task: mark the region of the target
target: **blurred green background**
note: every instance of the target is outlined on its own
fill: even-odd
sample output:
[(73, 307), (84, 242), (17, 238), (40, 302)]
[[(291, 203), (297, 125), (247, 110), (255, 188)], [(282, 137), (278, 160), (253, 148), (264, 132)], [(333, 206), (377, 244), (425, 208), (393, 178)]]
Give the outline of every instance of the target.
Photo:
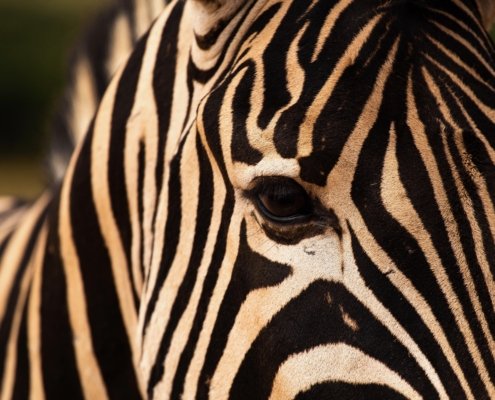
[(44, 186), (42, 162), (46, 149), (51, 114), (66, 82), (68, 60), (71, 47), (87, 22), (107, 2), (100, 0), (0, 0), (0, 195), (9, 194), (32, 197), (39, 193)]

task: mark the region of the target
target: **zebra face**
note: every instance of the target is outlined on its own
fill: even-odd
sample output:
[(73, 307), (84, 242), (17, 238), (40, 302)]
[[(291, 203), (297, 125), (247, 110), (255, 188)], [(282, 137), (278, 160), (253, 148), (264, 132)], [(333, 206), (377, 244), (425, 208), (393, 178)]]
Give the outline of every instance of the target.
[[(73, 155), (60, 188), (31, 206), (13, 207), (0, 228), (0, 399), (16, 398), (276, 399), (495, 399), (495, 88), (494, 46), (484, 29), (494, 18), (495, 0), (172, 0), (166, 7), (109, 85), (86, 136)], [(127, 27), (135, 37), (163, 4), (159, 0), (120, 2), (110, 17), (113, 46), (122, 47)], [(89, 63), (107, 72), (107, 60), (100, 59), (103, 46), (96, 46), (96, 58), (86, 59), (94, 49), (92, 42), (76, 61), (69, 121), (85, 120), (87, 109), (77, 107), (89, 84)], [(110, 49), (116, 62), (122, 49)]]
[[(486, 380), (493, 361), (492, 346), (493, 313), (488, 276), (492, 276), (488, 254), (494, 250), (489, 231), (491, 199), (488, 188), (493, 183), (471, 150), (483, 147), (484, 130), (493, 126), (493, 75), (486, 62), (493, 55), (490, 45), (482, 39), (468, 45), (455, 30), (468, 24), (471, 34), (480, 30), (469, 15), (457, 16), (460, 8), (454, 4), (426, 5), (420, 2), (389, 2), (379, 5), (360, 2), (266, 2), (248, 29), (229, 71), (199, 105), (196, 129), (210, 164), (215, 188), (222, 192), (217, 225), (226, 250), (218, 274), (220, 290), (211, 296), (218, 310), (199, 383), (214, 397), (291, 398), (300, 395), (328, 398), (336, 394), (378, 393), (382, 397), (428, 398), (455, 396), (467, 390), (466, 380), (476, 393), (492, 393), (493, 387)], [(484, 215), (478, 223), (468, 216)]]

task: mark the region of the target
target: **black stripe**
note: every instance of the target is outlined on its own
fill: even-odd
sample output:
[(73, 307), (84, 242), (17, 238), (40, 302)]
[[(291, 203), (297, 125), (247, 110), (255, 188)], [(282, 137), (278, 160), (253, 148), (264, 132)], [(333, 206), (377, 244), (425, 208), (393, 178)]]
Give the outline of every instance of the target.
[[(328, 175), (339, 159), (343, 147), (355, 127), (365, 105), (372, 93), (375, 81), (397, 38), (393, 31), (386, 28), (387, 21), (381, 21), (368, 39), (367, 43), (362, 48), (355, 62), (346, 69), (333, 91), (316, 122), (312, 133), (306, 131), (306, 135), (312, 134), (313, 150), (312, 154), (299, 160), (301, 168), (301, 178), (305, 181), (323, 186), (326, 182)], [(285, 131), (279, 131), (279, 141), (292, 134), (290, 129)], [(311, 91), (308, 90), (306, 102), (312, 103)], [(325, 82), (328, 77), (324, 75), (321, 82)], [(283, 144), (279, 144), (276, 149), (282, 148)], [(292, 144), (295, 152), (296, 141)], [(329, 116), (338, 116), (333, 119)], [(282, 117), (279, 124), (283, 123)], [(302, 123), (303, 114), (300, 118)], [(290, 119), (290, 114), (286, 117)]]
[(213, 154), (220, 169), (223, 181), (226, 185), (226, 194), (225, 201), (222, 208), (221, 221), (215, 244), (211, 262), (209, 266), (202, 290), (198, 307), (191, 331), (187, 343), (181, 356), (173, 383), (172, 398), (178, 398), (182, 392), (186, 374), (191, 360), (192, 359), (197, 341), (206, 316), (208, 305), (217, 281), (219, 271), (225, 255), (227, 244), (227, 234), (233, 210), (235, 198), (233, 190), (230, 185), (222, 153), (218, 117), (218, 113), (225, 94), (225, 86), (208, 99), (204, 108), (204, 113), (202, 116), (205, 128), (208, 133), (207, 137), (208, 145)]
[[(356, 348), (385, 365), (397, 373), (415, 389), (429, 399), (437, 399), (438, 395), (432, 387), (425, 374), (405, 347), (393, 337), (389, 330), (380, 323), (361, 302), (356, 299), (342, 284), (328, 281), (316, 281), (283, 308), (262, 330), (246, 355), (235, 378), (228, 398), (237, 399), (265, 399), (269, 396), (275, 376), (281, 364), (291, 356), (321, 345), (343, 343)], [(356, 323), (354, 328), (345, 322), (350, 318)]]
[[(435, 25), (431, 24), (428, 30), (428, 34), (434, 39), (450, 51), (461, 60), (466, 65), (473, 69), (481, 78), (485, 84), (494, 87), (495, 83), (495, 78), (490, 70), (487, 69), (484, 64), (479, 61), (479, 57), (464, 45)], [(438, 55), (449, 61), (449, 69), (453, 71), (462, 68), (451, 61), (453, 60), (444, 55), (442, 50), (438, 49), (433, 45), (428, 47), (432, 49), (430, 54), (438, 60)], [(457, 26), (453, 32), (459, 35), (459, 37), (465, 40), (466, 38), (459, 29)], [(442, 17), (438, 18), (434, 12), (430, 10), (431, 17), (436, 19), (442, 27), (443, 24), (438, 20), (443, 18)], [(476, 44), (471, 41), (467, 41), (472, 47), (476, 48)], [(486, 57), (484, 50), (478, 49), (481, 55)], [(448, 64), (440, 62), (443, 66), (447, 66)]]
[[(473, 280), (476, 294), (480, 302), (482, 313), (487, 322), (489, 335), (495, 338), (495, 323), (490, 323), (490, 321), (495, 321), (495, 310), (492, 304), (487, 280), (478, 261), (473, 228), (470, 224), (463, 209), (460, 214), (462, 227), (459, 231), (464, 253), (466, 257), (468, 266)], [(485, 248), (488, 254), (494, 254), (493, 237), (491, 234), (481, 200), (478, 194), (477, 188), (464, 168), (455, 144), (451, 143), (454, 139), (450, 136), (448, 137), (450, 150), (465, 189), (470, 196), (473, 206), (474, 217), (476, 220), (480, 229), (483, 242), (489, 246)], [(495, 361), (490, 352), (490, 346), (487, 339), (482, 339), (484, 336), (483, 330), (478, 328), (475, 332), (478, 337), (477, 344), (491, 379), (495, 379)], [(487, 258), (488, 268), (493, 271), (495, 264), (495, 259), (491, 258)], [(458, 193), (459, 197), (465, 195), (464, 193)], [(475, 325), (480, 325), (477, 321)]]
[[(489, 197), (493, 203), (495, 200), (495, 170), (485, 147), (479, 139), (472, 133), (466, 130), (463, 134), (463, 140), (467, 154), (482, 176), (487, 187)], [(486, 233), (483, 236), (483, 242), (486, 253), (486, 258), (490, 265), (490, 270), (493, 275), (495, 275), (495, 245), (493, 235)], [(478, 221), (481, 223), (483, 232), (489, 232), (488, 216), (478, 216)]]
[[(432, 196), (431, 203), (427, 203), (425, 197), (417, 198), (417, 186), (418, 180), (417, 171), (413, 171), (416, 177), (412, 177), (404, 181), (408, 194), (411, 198), (429, 233), (446, 269), (454, 291), (462, 307), (462, 311), (473, 333), (477, 346), (481, 351), (482, 357), (486, 359), (487, 354), (482, 351), (489, 348), (476, 315), (474, 305), (471, 301), (450, 242), (439, 210), (431, 205), (437, 204)], [(428, 95), (415, 90), (416, 99), (421, 99), (421, 105), (418, 109), (421, 120), (425, 122), (426, 134), (437, 164), (446, 193), (448, 201), (455, 219), (451, 223), (456, 223), (459, 228), (462, 250), (467, 257), (469, 253), (469, 247), (473, 248), (472, 238), (467, 237), (462, 231), (469, 229), (469, 224), (460, 199), (457, 193), (454, 180), (450, 166), (447, 161), (441, 134), (443, 127), (449, 125), (443, 120), (443, 126), (439, 125), (438, 119), (433, 120), (430, 110), (437, 105), (432, 95)], [(477, 368), (472, 364), (474, 355), (470, 354), (467, 359), (462, 356), (462, 365), (466, 372), (470, 383), (475, 393), (479, 390), (479, 396), (485, 396), (486, 390), (481, 382)], [(469, 267), (473, 272), (471, 263), (477, 264), (476, 255), (466, 259)], [(416, 77), (417, 86), (426, 85), (419, 72)], [(411, 165), (406, 165), (403, 171), (408, 170), (412, 176)], [(448, 325), (453, 328), (445, 327), (447, 331), (452, 330), (457, 325)], [(464, 343), (459, 343), (459, 347), (466, 351)], [(435, 219), (430, 218), (435, 211)], [(443, 85), (439, 88), (444, 91)], [(471, 241), (471, 245), (465, 241)]]
[(160, 347), (157, 353), (150, 375), (148, 386), (148, 394), (151, 398), (156, 385), (161, 379), (164, 373), (163, 364), (167, 353), (170, 349), (170, 342), (182, 316), (189, 302), (191, 294), (196, 283), (199, 267), (204, 254), (204, 250), (208, 236), (211, 223), (213, 203), (213, 172), (205, 150), (198, 135), (196, 139), (196, 143), (198, 155), (200, 178), (198, 195), (201, 200), (198, 204), (196, 212), (197, 219), (191, 257), (188, 264), (185, 276), (180, 286), (171, 311), (170, 319), (160, 343)]
[(57, 196), (52, 206), (49, 220), (50, 224), (42, 272), (41, 303), (41, 352), (43, 379), (46, 399), (83, 399), (83, 394), (76, 362), (73, 344), (75, 339), (72, 333), (68, 313), (66, 282), (60, 252), (60, 244), (58, 232), (59, 196)]
[[(493, 58), (492, 54), (487, 54), (487, 51), (493, 51), (493, 46), (489, 38), (484, 29), (477, 26), (469, 15), (460, 6), (453, 1), (436, 1), (435, 7), (430, 8), (431, 11), (438, 10), (444, 12), (452, 18), (450, 18), (440, 13), (435, 13), (434, 19), (438, 21), (443, 25), (447, 27), (452, 31), (457, 33), (461, 37), (471, 44), (480, 53), (482, 57), (493, 63)], [(473, 0), (469, 0), (472, 4), (467, 7), (475, 11), (477, 15), (477, 6)], [(479, 38), (480, 40), (483, 45), (479, 44)]]
[[(209, 384), (220, 359), (223, 354), (229, 335), (242, 304), (246, 299), (249, 293), (257, 289), (272, 287), (279, 284), (291, 275), (292, 269), (287, 265), (276, 263), (265, 258), (250, 249), (247, 241), (246, 222), (243, 221), (240, 232), (239, 255), (234, 265), (232, 277), (220, 307), (213, 332), (199, 380), (197, 399), (208, 399)], [(261, 310), (252, 310), (253, 314)]]
[[(452, 369), (453, 367), (446, 358), (442, 348), (431, 332), (422, 320), (422, 311), (413, 307), (407, 300), (403, 294), (390, 281), (386, 274), (383, 274), (367, 255), (358, 240), (354, 231), (350, 228), (352, 242), (353, 254), (360, 273), (367, 285), (377, 297), (380, 302), (386, 306), (386, 307), (419, 346), (421, 350), (432, 363), (440, 379), (443, 383), (449, 398), (464, 398), (466, 395), (462, 388), (459, 380)], [(392, 270), (388, 274), (393, 274), (396, 272)]]
[[(467, 156), (464, 152), (464, 148), (460, 150), (463, 154), (460, 153), (454, 141), (455, 136), (460, 135), (469, 140), (479, 141), (471, 131), (455, 132), (451, 127), (447, 125), (445, 135), (448, 147), (465, 192), (458, 194), (459, 198), (468, 194), (471, 201), (475, 219), (480, 229), (480, 234), (482, 238), (487, 262), (489, 270), (493, 273), (495, 272), (495, 245), (489, 224), (489, 217), (484, 207), (480, 196), (479, 189), (470, 170), (472, 164), (466, 165), (465, 159)], [(470, 269), (475, 285), (477, 294), (480, 298), (480, 302), (487, 321), (495, 321), (495, 311), (491, 305), (491, 302), (489, 290), (477, 258), (473, 230), (463, 209), (462, 209), (460, 226), (465, 227), (460, 229), (460, 235), (462, 240), (464, 252), (468, 261)], [(451, 110), (452, 115), (456, 115), (459, 121), (462, 126), (469, 126), (467, 121), (463, 118), (460, 110), (450, 93), (446, 90), (442, 90), (442, 94), (447, 101), (448, 105)], [(487, 324), (492, 336), (495, 336), (495, 324)], [(487, 361), (489, 365), (495, 361), (490, 357)], [(487, 370), (495, 372), (495, 364)], [(486, 160), (491, 167), (493, 171), (493, 165), (490, 160)], [(481, 158), (483, 149), (479, 149)], [(486, 347), (486, 355), (490, 349)], [(472, 157), (468, 161), (473, 162)]]
[[(403, 149), (398, 154), (400, 176), (408, 196), (418, 213), (439, 255), (451, 282), (454, 290), (466, 313), (466, 306), (469, 302), (454, 254), (449, 241), (442, 217), (438, 208), (428, 175), (413, 143), (411, 133), (397, 141), (397, 148)], [(441, 291), (427, 261), (423, 257), (421, 249), (415, 245), (407, 245), (404, 239), (409, 234), (396, 232), (397, 241), (389, 239), (385, 247), (387, 251), (428, 302), (432, 310), (442, 327), (471, 385), (476, 386), (481, 384), (471, 357), (466, 348), (463, 337), (457, 328), (457, 324), (450, 308), (446, 302), (445, 296)], [(401, 247), (399, 241), (403, 242), (402, 251), (414, 252), (408, 257), (399, 255)], [(383, 217), (380, 222), (380, 228), (373, 229), (373, 234), (381, 236), (378, 231), (384, 229)], [(466, 315), (469, 321), (472, 316)], [(394, 251), (394, 245), (399, 246)]]
[[(164, 26), (157, 54), (156, 64), (153, 73), (153, 89), (154, 97), (158, 119), (158, 145), (157, 164), (155, 168), (155, 179), (157, 200), (155, 204), (155, 209), (152, 222), (153, 233), (156, 228), (155, 224), (158, 210), (158, 202), (160, 198), (162, 189), (164, 175), (165, 159), (164, 160), (168, 132), (171, 122), (171, 117), (172, 106), (174, 99), (174, 83), (176, 79), (177, 47), (179, 30), (184, 4), (184, 2), (177, 2), (170, 14)], [(149, 273), (145, 283), (145, 291), (148, 291), (149, 279)], [(152, 260), (155, 249), (152, 247)]]
[(163, 249), (162, 258), (156, 279), (149, 302), (146, 305), (146, 312), (143, 327), (143, 336), (145, 336), (150, 321), (156, 306), (163, 285), (168, 275), (171, 266), (175, 258), (179, 241), (182, 216), (181, 202), (182, 196), (181, 192), (182, 188), (180, 170), (181, 172), (181, 164), (184, 147), (186, 140), (184, 139), (180, 145), (178, 152), (174, 157), (170, 163), (170, 175), (168, 195), (168, 205), (167, 220), (165, 228), (165, 248)]
[[(495, 122), (481, 110), (476, 103), (477, 97), (472, 98), (465, 93), (447, 74), (434, 64), (428, 60), (424, 61), (430, 76), (434, 77), (436, 83), (445, 94), (445, 86), (460, 100), (463, 107), (467, 112), (471, 119), (475, 122), (476, 126), (482, 133), (484, 137), (491, 147), (495, 149), (495, 139), (494, 135), (486, 134), (486, 132), (492, 132), (495, 128)], [(487, 96), (485, 99), (485, 106), (492, 108), (495, 108), (495, 96)], [(417, 88), (423, 85), (424, 80), (418, 73), (418, 77), (422, 80), (414, 87)], [(462, 82), (464, 79), (464, 74), (458, 77)]]
[[(412, 135), (402, 116), (406, 113), (404, 101), (406, 97), (406, 81), (402, 77), (407, 76), (407, 63), (399, 63), (394, 66), (394, 73), (386, 84), (383, 100), (377, 122), (372, 128), (362, 148), (352, 187), (352, 198), (360, 210), (366, 225), (377, 241), (386, 251), (396, 264), (428, 302), (445, 330), (450, 343), (453, 344), (454, 350), (464, 351), (464, 355), (469, 357), (462, 342), (462, 337), (457, 330), (454, 317), (423, 253), (415, 239), (388, 214), (382, 203), (380, 185), (383, 173), (383, 164), (391, 123), (396, 117), (397, 152), (401, 179), (415, 208), (421, 216), (434, 241), (436, 248), (445, 248), (441, 255), (444, 265), (455, 265), (456, 261), (450, 250), (450, 244), (441, 223), (442, 219), (436, 204), (427, 173), (412, 139)], [(396, 60), (407, 60), (407, 46), (401, 45)], [(425, 95), (419, 97), (424, 110), (434, 110), (434, 104), (425, 103)], [(429, 121), (433, 118), (430, 111), (422, 115), (427, 124), (438, 127), (437, 123)], [(387, 308), (393, 306), (394, 301), (385, 304)], [(440, 360), (434, 357), (434, 364)], [(416, 74), (413, 82), (418, 82)], [(415, 337), (413, 328), (411, 334)]]
[[(465, 367), (470, 366), (472, 374), (476, 372), (470, 355), (467, 351), (462, 336), (458, 330), (454, 316), (418, 243), (400, 224), (391, 217), (383, 206), (379, 191), (389, 129), (391, 121), (386, 119), (388, 110), (397, 110), (396, 115), (402, 114), (401, 108), (405, 107), (404, 103), (397, 100), (405, 97), (405, 82), (400, 86), (394, 78), (387, 87), (378, 121), (369, 134), (362, 149), (352, 188), (352, 198), (361, 212), (366, 225), (378, 243), (388, 254), (421, 294), (427, 300), (438, 320), (444, 329), (449, 342)], [(452, 252), (443, 222), (437, 206), (429, 178), (412, 138), (412, 133), (404, 122), (400, 121), (396, 125), (399, 169), (400, 176), (409, 198), (419, 214), (439, 253), (444, 265), (456, 266), (456, 260)], [(426, 107), (424, 95), (421, 99), (426, 110), (435, 109)], [(461, 277), (456, 277), (453, 281), (462, 282)]]
[[(13, 229), (4, 239), (0, 244), (0, 262), (2, 258), (2, 257), (4, 253), (8, 247), (8, 245), (14, 234), (15, 230), (15, 228), (13, 228)], [(0, 267), (1, 268), (2, 268), (1, 264)]]
[(159, 134), (157, 164), (155, 174), (156, 185), (158, 194), (161, 192), (164, 169), (164, 158), (167, 136), (171, 120), (171, 114), (174, 95), (173, 90), (176, 77), (177, 47), (179, 29), (184, 5), (184, 2), (177, 2), (172, 11), (164, 27), (159, 48), (158, 49), (156, 65), (153, 74), (153, 88), (157, 110)]
[[(262, 157), (261, 153), (250, 145), (248, 137), (248, 118), (251, 112), (251, 99), (250, 92), (252, 91), (255, 77), (255, 68), (254, 63), (247, 61), (241, 68), (245, 69), (245, 73), (235, 92), (232, 106), (235, 111), (232, 116), (233, 130), (232, 135), (231, 152), (233, 161), (239, 161), (250, 165), (254, 165), (261, 161)], [(227, 80), (223, 85), (230, 85), (232, 80)]]
[[(291, 97), (287, 87), (286, 67), (285, 67), (287, 54), (297, 34), (303, 27), (306, 20), (302, 21), (299, 17), (302, 16), (311, 4), (310, 0), (300, 0), (293, 3), (287, 11), (269, 43), (263, 52), (261, 61), (265, 70), (263, 73), (264, 82), (263, 87), (264, 89), (262, 110), (258, 118), (258, 124), (261, 129), (266, 129), (273, 117), (276, 111), (280, 109), (290, 101)], [(320, 14), (317, 20), (324, 20), (326, 13)], [(329, 8), (332, 2), (325, 2)], [(270, 22), (265, 18), (266, 22)]]
[(193, 62), (191, 56), (190, 56), (188, 61), (186, 78), (187, 94), (188, 92), (187, 106), (182, 125), (182, 133), (186, 129), (187, 125), (191, 112), (193, 104), (192, 103), (194, 95), (194, 73), (195, 75), (194, 69), (195, 67)]
[[(206, 70), (199, 68), (193, 61), (191, 57), (189, 58), (188, 69), (188, 80), (192, 80), (205, 85), (214, 75), (225, 60), (227, 53), (229, 50), (232, 42), (234, 42), (239, 30), (244, 24), (246, 18), (256, 3), (255, 1), (251, 1), (244, 11), (242, 11), (243, 15), (240, 16), (239, 20), (231, 32), (229, 38), (225, 39), (225, 43), (220, 54), (217, 58), (214, 66)], [(231, 67), (225, 67), (216, 82), (221, 82), (224, 78), (225, 74), (229, 73)], [(232, 57), (231, 64), (235, 59), (237, 57)], [(242, 39), (238, 44), (242, 46)]]
[(206, 144), (212, 152), (214, 157), (218, 164), (224, 178), (224, 182), (228, 182), (228, 177), (226, 170), (221, 142), (221, 135), (219, 123), (221, 108), (225, 100), (226, 92), (229, 87), (225, 84), (221, 84), (213, 89), (206, 99), (202, 112), (197, 118), (202, 120), (205, 133), (207, 133)]
[(186, 345), (181, 355), (175, 377), (173, 383), (172, 398), (179, 398), (184, 389), (185, 377), (194, 353), (195, 349), (206, 315), (210, 299), (218, 279), (218, 275), (226, 251), (227, 243), (227, 235), (233, 209), (234, 199), (233, 191), (228, 187), (224, 206), (222, 210), (221, 223), (215, 243), (215, 247), (201, 293), (201, 295), (193, 325)]
[[(475, 133), (469, 130), (465, 130), (462, 135), (463, 141), (467, 155), (483, 178), (486, 185), (489, 197), (492, 202), (495, 202), (495, 170), (494, 165), (489, 156), (487, 149), (481, 140), (477, 137)], [(492, 260), (495, 260), (493, 256)], [(494, 274), (495, 270), (493, 270)]]
[(139, 259), (141, 276), (145, 277), (146, 272), (144, 266), (145, 266), (144, 253), (145, 248), (144, 247), (145, 242), (144, 235), (144, 222), (145, 218), (144, 211), (144, 202), (145, 196), (144, 189), (145, 179), (146, 157), (146, 147), (144, 142), (140, 142), (139, 148), (138, 163), (138, 191), (137, 195), (138, 205), (139, 220), (140, 234), (140, 252)]
[[(124, 251), (126, 256), (129, 276), (133, 277), (131, 252), (132, 244), (132, 233), (126, 184), (124, 151), (126, 146), (127, 132), (127, 124), (133, 108), (142, 62), (146, 48), (148, 36), (146, 34), (136, 46), (135, 50), (130, 58), (120, 79), (117, 91), (115, 97), (115, 101), (112, 115), (110, 147), (108, 165), (108, 182), (113, 214), (118, 227)], [(136, 307), (137, 308), (139, 300), (139, 295), (133, 291), (133, 295)]]
[(367, 384), (354, 384), (343, 382), (330, 382), (313, 386), (312, 388), (297, 395), (296, 400), (332, 399), (345, 400), (381, 400), (385, 399), (390, 400), (407, 400), (404, 396), (392, 389), (381, 385)]
[[(495, 274), (495, 266), (491, 260), (495, 260), (495, 248), (494, 239), (490, 232), (488, 217), (481, 201), (477, 186), (472, 177), (473, 173), (478, 173), (481, 180), (486, 184), (488, 191), (488, 195), (495, 194), (495, 171), (494, 166), (486, 150), (486, 147), (472, 130), (469, 123), (465, 118), (462, 111), (453, 96), (451, 90), (452, 86), (449, 85), (449, 89), (441, 88), (442, 95), (446, 102), (450, 110), (451, 114), (455, 116), (457, 125), (461, 127), (462, 132), (456, 132), (446, 123), (448, 130), (447, 136), (449, 143), (449, 147), (461, 177), (462, 182), (474, 204), (474, 209), (476, 216), (476, 220), (482, 229), (485, 249), (487, 253), (488, 262), (492, 265), (491, 269)], [(460, 139), (462, 148), (462, 156), (453, 140), (456, 135), (461, 135)], [(477, 171), (470, 171), (473, 165)], [(455, 93), (460, 99), (459, 93)], [(495, 198), (491, 196), (492, 202)]]
[(17, 343), (17, 361), (13, 394), (13, 399), (29, 399), (30, 381), (30, 368), (28, 356), (28, 346), (27, 323), (28, 313), (29, 295), (32, 293), (30, 289), (22, 314), (22, 318)]
[[(493, 77), (493, 75), (489, 81), (480, 81), (474, 77), (466, 70), (455, 62), (454, 62), (452, 58), (441, 50), (428, 38), (422, 43), (423, 51), (428, 55), (443, 68), (462, 79), (462, 83), (471, 89), (479, 100), (485, 104), (493, 104), (493, 86), (489, 86), (495, 84)], [(449, 48), (447, 43), (444, 42), (447, 41), (448, 37), (442, 41), (437, 37), (433, 37), (438, 41), (439, 41), (454, 54), (460, 57), (462, 52), (459, 46)], [(477, 65), (483, 65), (480, 63), (475, 63), (475, 61), (463, 60), (467, 67), (470, 67), (477, 72), (483, 69)], [(436, 73), (433, 77), (439, 77)], [(439, 73), (441, 70), (437, 66)], [(441, 74), (445, 74), (443, 70)]]
[(91, 164), (95, 162), (97, 169), (99, 160), (91, 160), (91, 150), (94, 130), (91, 130), (86, 138), (75, 168), (70, 197), (70, 210), (74, 241), (79, 259), (84, 288), (86, 304), (94, 351), (106, 386), (108, 394), (111, 399), (133, 398), (140, 398), (136, 374), (133, 366), (131, 350), (121, 313), (109, 256), (106, 242), (102, 236), (92, 196), (99, 196), (92, 192), (91, 181)]
[[(46, 217), (46, 208), (37, 219), (30, 234), (29, 238), (22, 252), (23, 254), (20, 262), (16, 267), (16, 272), (11, 291), (10, 291), (5, 309), (5, 312), (0, 324), (0, 377), (3, 377), (5, 372), (5, 365), (7, 353), (7, 348), (11, 332), (13, 322), (18, 305), (22, 282), (32, 257), (34, 248), (39, 238), (39, 234), (40, 232)], [(0, 385), (4, 380), (0, 379)]]
[(227, 234), (233, 210), (235, 197), (231, 186), (230, 185), (223, 156), (221, 142), (219, 122), (219, 111), (225, 96), (227, 85), (221, 85), (210, 94), (204, 106), (202, 114), (197, 117), (202, 118), (204, 129), (208, 134), (206, 138), (207, 144), (217, 163), (222, 175), (223, 181), (226, 185), (226, 194), (225, 201), (222, 207), (221, 221), (216, 240), (211, 262), (202, 289), (198, 307), (187, 343), (181, 355), (175, 377), (173, 383), (172, 394), (172, 398), (178, 398), (183, 391), (186, 375), (201, 329), (203, 325), (210, 299), (217, 281), (218, 275), (225, 253), (227, 245)]

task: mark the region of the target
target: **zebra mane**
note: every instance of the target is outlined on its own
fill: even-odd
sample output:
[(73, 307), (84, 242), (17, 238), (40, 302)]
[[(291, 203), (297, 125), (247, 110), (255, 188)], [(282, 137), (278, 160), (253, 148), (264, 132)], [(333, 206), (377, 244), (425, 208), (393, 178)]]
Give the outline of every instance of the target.
[(72, 50), (70, 56), (65, 89), (52, 118), (52, 126), (49, 151), (46, 164), (52, 182), (57, 183), (62, 179), (69, 161), (76, 146), (85, 135), (102, 97), (113, 75), (129, 56), (138, 40), (150, 27), (152, 23), (169, 1), (165, 0), (114, 0), (111, 4), (102, 9), (99, 13), (89, 24)]

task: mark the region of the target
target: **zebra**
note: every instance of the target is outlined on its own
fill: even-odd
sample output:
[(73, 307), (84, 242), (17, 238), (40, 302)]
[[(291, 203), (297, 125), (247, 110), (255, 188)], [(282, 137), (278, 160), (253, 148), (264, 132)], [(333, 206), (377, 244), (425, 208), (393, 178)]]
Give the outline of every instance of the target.
[(77, 145), (59, 189), (47, 192), (31, 206), (7, 201), (2, 221), (15, 218), (5, 229), (0, 266), (0, 398), (307, 399), (495, 399), (495, 253), (494, 160), (495, 88), (494, 48), (487, 32), (495, 17), (492, 0), (186, 0), (167, 3), (108, 86), (86, 135)]
[(67, 87), (52, 118), (52, 135), (46, 169), (52, 182), (57, 182), (61, 180), (75, 147), (83, 138), (88, 128), (109, 82), (120, 65), (125, 62), (139, 38), (148, 30), (152, 22), (158, 15), (167, 2), (163, 0), (115, 0), (100, 12), (81, 36), (70, 57)]

